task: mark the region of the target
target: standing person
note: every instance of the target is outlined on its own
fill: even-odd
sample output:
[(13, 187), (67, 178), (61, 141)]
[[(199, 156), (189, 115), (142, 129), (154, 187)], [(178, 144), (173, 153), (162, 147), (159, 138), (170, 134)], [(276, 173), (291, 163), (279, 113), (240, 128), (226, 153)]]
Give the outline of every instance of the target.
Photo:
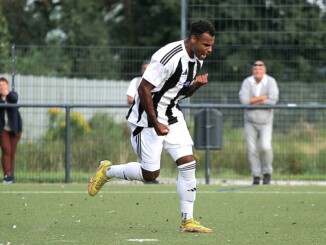
[[(141, 81), (142, 77), (140, 76), (132, 79), (129, 85), (126, 93), (127, 97), (127, 103), (130, 105), (132, 105), (134, 100), (135, 95), (137, 91), (137, 89)], [(142, 76), (150, 62), (149, 60), (145, 60), (142, 64), (141, 66), (141, 70), (140, 71)]]
[[(17, 146), (22, 134), (22, 120), (18, 108), (16, 107), (7, 108), (1, 107), (0, 110), (0, 145), (2, 153), (1, 159), (4, 176), (3, 183), (6, 184), (12, 184), (14, 181), (13, 171), (14, 169), (15, 158)], [(0, 94), (1, 98), (0, 103), (18, 103), (18, 96), (17, 92), (13, 91), (9, 91), (9, 87), (8, 80), (2, 76), (0, 79)]]
[[(272, 164), (273, 160), (272, 139), (273, 118), (274, 114), (273, 109), (246, 109), (244, 115), (244, 125), (248, 149), (248, 157), (253, 178), (253, 185), (259, 185), (260, 183), (261, 173), (263, 176), (263, 184), (270, 184), (271, 177), (273, 170)], [(240, 100), (243, 105), (273, 105), (277, 103), (279, 99), (279, 90), (276, 82), (274, 78), (266, 74), (266, 67), (263, 61), (259, 60), (253, 63), (252, 71), (253, 75), (248, 77), (243, 82), (239, 94)], [(262, 152), (262, 161), (260, 161), (258, 141)]]
[(160, 49), (152, 56), (151, 61), (144, 74), (136, 95), (134, 105), (130, 108), (127, 118), (132, 129), (131, 138), (131, 143), (135, 152), (142, 161), (118, 165), (113, 165), (107, 160), (101, 162), (96, 174), (91, 178), (88, 187), (88, 191), (91, 196), (96, 195), (104, 184), (113, 177), (129, 180), (137, 180), (145, 182), (155, 180), (160, 172), (160, 160), (163, 147), (168, 151), (178, 167), (177, 191), (180, 199), (182, 219), (180, 228), (182, 232), (194, 232), (209, 233), (213, 230), (203, 226), (193, 218), (194, 203), (196, 198), (196, 179), (195, 175), (196, 163), (192, 148), (193, 142), (189, 132), (183, 115), (178, 104), (179, 100), (189, 97), (199, 88), (208, 83), (208, 74), (198, 75), (203, 63), (207, 55), (211, 53), (215, 38), (215, 27), (207, 21), (197, 21), (191, 25), (190, 33), (187, 39), (168, 44)]

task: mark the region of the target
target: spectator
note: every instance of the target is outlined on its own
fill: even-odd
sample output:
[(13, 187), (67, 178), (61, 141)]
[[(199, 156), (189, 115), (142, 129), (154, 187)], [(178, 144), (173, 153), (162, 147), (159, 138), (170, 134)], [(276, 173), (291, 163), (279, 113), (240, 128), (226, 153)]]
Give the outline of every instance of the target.
[[(272, 139), (273, 118), (274, 114), (273, 109), (246, 109), (244, 115), (244, 125), (246, 136), (248, 151), (248, 157), (253, 178), (253, 185), (259, 185), (260, 183), (261, 173), (263, 176), (263, 184), (270, 184), (270, 182), (273, 170), (272, 164), (273, 160)], [(239, 94), (240, 100), (243, 105), (273, 105), (277, 103), (279, 98), (279, 90), (276, 82), (274, 78), (266, 74), (266, 67), (263, 61), (259, 60), (253, 63), (252, 71), (253, 75), (249, 76), (243, 82)], [(259, 151), (261, 148), (262, 156), (261, 161)], [(259, 142), (260, 147), (257, 146)]]
[(141, 160), (140, 162), (132, 162), (114, 165), (109, 161), (102, 161), (95, 175), (90, 179), (88, 187), (89, 195), (93, 196), (97, 194), (105, 183), (110, 179), (115, 177), (131, 181), (136, 180), (146, 182), (155, 180), (159, 175), (161, 154), (164, 147), (175, 161), (179, 172), (177, 186), (181, 209), (181, 232), (193, 232), (208, 233), (213, 231), (193, 219), (194, 204), (196, 197), (196, 178), (195, 174), (196, 164), (192, 148), (193, 143), (182, 112), (178, 103), (182, 99), (189, 97), (199, 88), (208, 83), (208, 74), (199, 75), (203, 60), (211, 53), (215, 39), (215, 28), (211, 23), (204, 21), (197, 21), (191, 25), (189, 36), (184, 40), (177, 41), (166, 45), (153, 54), (150, 64), (144, 74), (133, 104), (127, 116), (132, 131), (131, 136), (131, 142), (134, 150)]
[[(128, 104), (132, 105), (134, 100), (135, 95), (137, 91), (137, 89), (140, 83), (142, 77), (140, 76), (132, 79), (128, 87), (126, 94), (127, 96), (127, 100)], [(145, 71), (150, 62), (149, 60), (145, 60), (142, 64), (141, 69), (141, 74), (142, 76)]]
[[(7, 108), (1, 107), (0, 110), (0, 145), (2, 153), (1, 159), (4, 176), (3, 183), (6, 184), (12, 184), (14, 181), (14, 167), (16, 151), (18, 143), (21, 137), (22, 131), (22, 120), (18, 108), (16, 107)], [(9, 91), (9, 87), (8, 80), (2, 76), (0, 79), (0, 94), (1, 98), (0, 103), (4, 104), (7, 103), (18, 103), (18, 96), (17, 92), (13, 91)]]

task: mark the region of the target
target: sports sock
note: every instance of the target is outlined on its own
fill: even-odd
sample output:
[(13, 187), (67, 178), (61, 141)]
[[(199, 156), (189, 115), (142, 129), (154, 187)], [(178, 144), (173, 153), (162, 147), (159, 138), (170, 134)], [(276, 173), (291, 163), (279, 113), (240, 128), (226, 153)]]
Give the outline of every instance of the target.
[(177, 188), (181, 206), (182, 219), (188, 219), (193, 218), (193, 214), (194, 202), (196, 198), (196, 180), (195, 175), (196, 163), (197, 162), (193, 161), (192, 162), (178, 166), (179, 173), (178, 176)]
[(142, 172), (141, 168), (140, 163), (136, 162), (130, 162), (126, 164), (115, 165), (111, 166), (107, 171), (107, 175), (109, 178), (116, 177), (122, 179), (128, 180), (130, 181), (135, 180), (144, 181), (143, 179)]

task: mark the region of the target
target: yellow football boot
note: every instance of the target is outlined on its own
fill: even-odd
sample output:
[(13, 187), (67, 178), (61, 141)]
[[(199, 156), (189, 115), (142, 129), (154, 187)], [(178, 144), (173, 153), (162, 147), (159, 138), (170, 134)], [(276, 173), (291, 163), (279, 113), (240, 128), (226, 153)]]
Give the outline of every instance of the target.
[(91, 177), (89, 182), (88, 185), (88, 192), (90, 196), (95, 196), (100, 190), (105, 183), (108, 182), (109, 178), (106, 174), (107, 170), (112, 166), (112, 163), (110, 161), (106, 160), (102, 161), (101, 161), (100, 165), (97, 170), (96, 174), (92, 177)]
[(191, 218), (192, 219), (187, 219), (182, 221), (180, 229), (181, 232), (192, 232), (205, 233), (209, 233), (213, 232), (213, 230), (209, 228), (203, 226), (198, 222)]

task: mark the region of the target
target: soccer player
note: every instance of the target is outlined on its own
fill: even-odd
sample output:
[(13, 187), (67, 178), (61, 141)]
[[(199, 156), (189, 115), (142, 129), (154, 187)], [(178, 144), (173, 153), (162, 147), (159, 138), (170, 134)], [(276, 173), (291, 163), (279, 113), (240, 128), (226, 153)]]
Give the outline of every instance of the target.
[(178, 104), (180, 100), (190, 96), (199, 88), (208, 83), (208, 74), (198, 75), (203, 63), (207, 55), (211, 53), (215, 38), (215, 28), (210, 22), (200, 20), (192, 24), (187, 39), (167, 44), (152, 55), (151, 61), (144, 74), (138, 89), (133, 106), (129, 110), (127, 117), (132, 130), (131, 137), (131, 143), (135, 152), (141, 160), (140, 162), (131, 162), (114, 166), (110, 161), (105, 160), (101, 162), (96, 173), (90, 180), (88, 186), (89, 195), (94, 196), (108, 180), (114, 177), (127, 180), (152, 181), (158, 177), (160, 172), (160, 160), (163, 147), (168, 151), (178, 167), (177, 191), (180, 199), (182, 219), (181, 224), (181, 232), (193, 232), (210, 233), (212, 229), (205, 227), (195, 220), (193, 216), (194, 203), (196, 198), (196, 179), (195, 175), (196, 163), (192, 148), (193, 142), (189, 132), (183, 115)]

